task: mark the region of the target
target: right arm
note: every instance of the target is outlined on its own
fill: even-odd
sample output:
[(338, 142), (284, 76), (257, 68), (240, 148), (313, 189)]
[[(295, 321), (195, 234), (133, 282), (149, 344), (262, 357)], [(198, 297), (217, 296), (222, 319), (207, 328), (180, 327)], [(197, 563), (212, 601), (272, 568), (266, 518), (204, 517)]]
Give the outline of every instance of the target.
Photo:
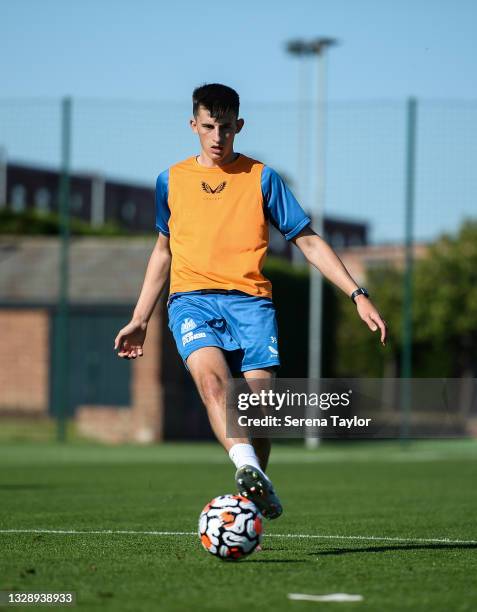
[(114, 349), (118, 351), (118, 356), (128, 359), (143, 355), (143, 346), (146, 335), (148, 323), (161, 293), (167, 281), (170, 272), (171, 256), (168, 237), (160, 233), (148, 263), (143, 284), (131, 321), (119, 331), (114, 343)]

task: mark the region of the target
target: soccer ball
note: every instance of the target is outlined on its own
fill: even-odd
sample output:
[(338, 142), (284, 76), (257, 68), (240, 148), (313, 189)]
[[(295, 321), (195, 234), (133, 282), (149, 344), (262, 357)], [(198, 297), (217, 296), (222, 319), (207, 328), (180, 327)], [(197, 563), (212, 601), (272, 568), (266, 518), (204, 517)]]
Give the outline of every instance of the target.
[(216, 497), (204, 507), (199, 519), (199, 537), (204, 548), (211, 554), (224, 560), (237, 560), (254, 552), (261, 542), (263, 529), (261, 516), (255, 504), (246, 498), (239, 495), (226, 494)]

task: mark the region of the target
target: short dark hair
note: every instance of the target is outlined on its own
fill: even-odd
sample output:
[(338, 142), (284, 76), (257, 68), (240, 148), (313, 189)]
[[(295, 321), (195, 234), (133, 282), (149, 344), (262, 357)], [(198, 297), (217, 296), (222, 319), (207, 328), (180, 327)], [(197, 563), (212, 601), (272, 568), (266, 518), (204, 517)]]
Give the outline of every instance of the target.
[(239, 108), (240, 102), (238, 93), (233, 89), (224, 85), (215, 83), (213, 84), (205, 84), (195, 89), (192, 96), (193, 104), (193, 115), (197, 116), (200, 105), (208, 110), (213, 118), (217, 119), (231, 112), (233, 112), (237, 118), (239, 114)]

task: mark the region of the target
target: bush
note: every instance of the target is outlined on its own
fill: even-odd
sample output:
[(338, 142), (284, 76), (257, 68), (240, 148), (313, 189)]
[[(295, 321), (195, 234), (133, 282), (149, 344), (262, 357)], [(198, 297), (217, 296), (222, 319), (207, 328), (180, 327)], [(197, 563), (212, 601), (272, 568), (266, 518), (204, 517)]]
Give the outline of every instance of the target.
[[(58, 235), (60, 231), (59, 215), (56, 213), (41, 213), (35, 210), (31, 209), (21, 212), (15, 212), (9, 209), (2, 209), (0, 212), (0, 234), (19, 235)], [(73, 217), (70, 217), (70, 231), (72, 235), (81, 236), (114, 236), (129, 235), (129, 232), (112, 223), (108, 223), (98, 228), (92, 227), (89, 223)]]

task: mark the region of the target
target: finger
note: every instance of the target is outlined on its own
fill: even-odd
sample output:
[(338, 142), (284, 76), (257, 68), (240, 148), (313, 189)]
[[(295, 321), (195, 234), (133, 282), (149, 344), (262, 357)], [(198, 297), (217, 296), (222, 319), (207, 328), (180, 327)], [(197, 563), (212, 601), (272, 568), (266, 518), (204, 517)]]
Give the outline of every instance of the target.
[(117, 350), (119, 347), (122, 341), (122, 335), (120, 332), (116, 337), (114, 343), (114, 350)]
[(375, 331), (379, 328), (381, 332), (381, 336), (380, 340), (383, 345), (385, 344), (386, 332), (386, 325), (385, 323), (377, 313), (374, 315), (370, 315), (370, 318), (374, 326), (373, 331)]
[(135, 356), (142, 356), (143, 354), (143, 349), (141, 345), (134, 345), (130, 348), (134, 352)]
[(386, 333), (386, 329), (384, 324), (381, 321), (378, 325), (380, 329), (381, 334), (380, 335), (380, 340), (383, 345), (385, 344)]
[(125, 358), (129, 357), (131, 350), (131, 348), (127, 340), (124, 340), (119, 350), (118, 355)]

